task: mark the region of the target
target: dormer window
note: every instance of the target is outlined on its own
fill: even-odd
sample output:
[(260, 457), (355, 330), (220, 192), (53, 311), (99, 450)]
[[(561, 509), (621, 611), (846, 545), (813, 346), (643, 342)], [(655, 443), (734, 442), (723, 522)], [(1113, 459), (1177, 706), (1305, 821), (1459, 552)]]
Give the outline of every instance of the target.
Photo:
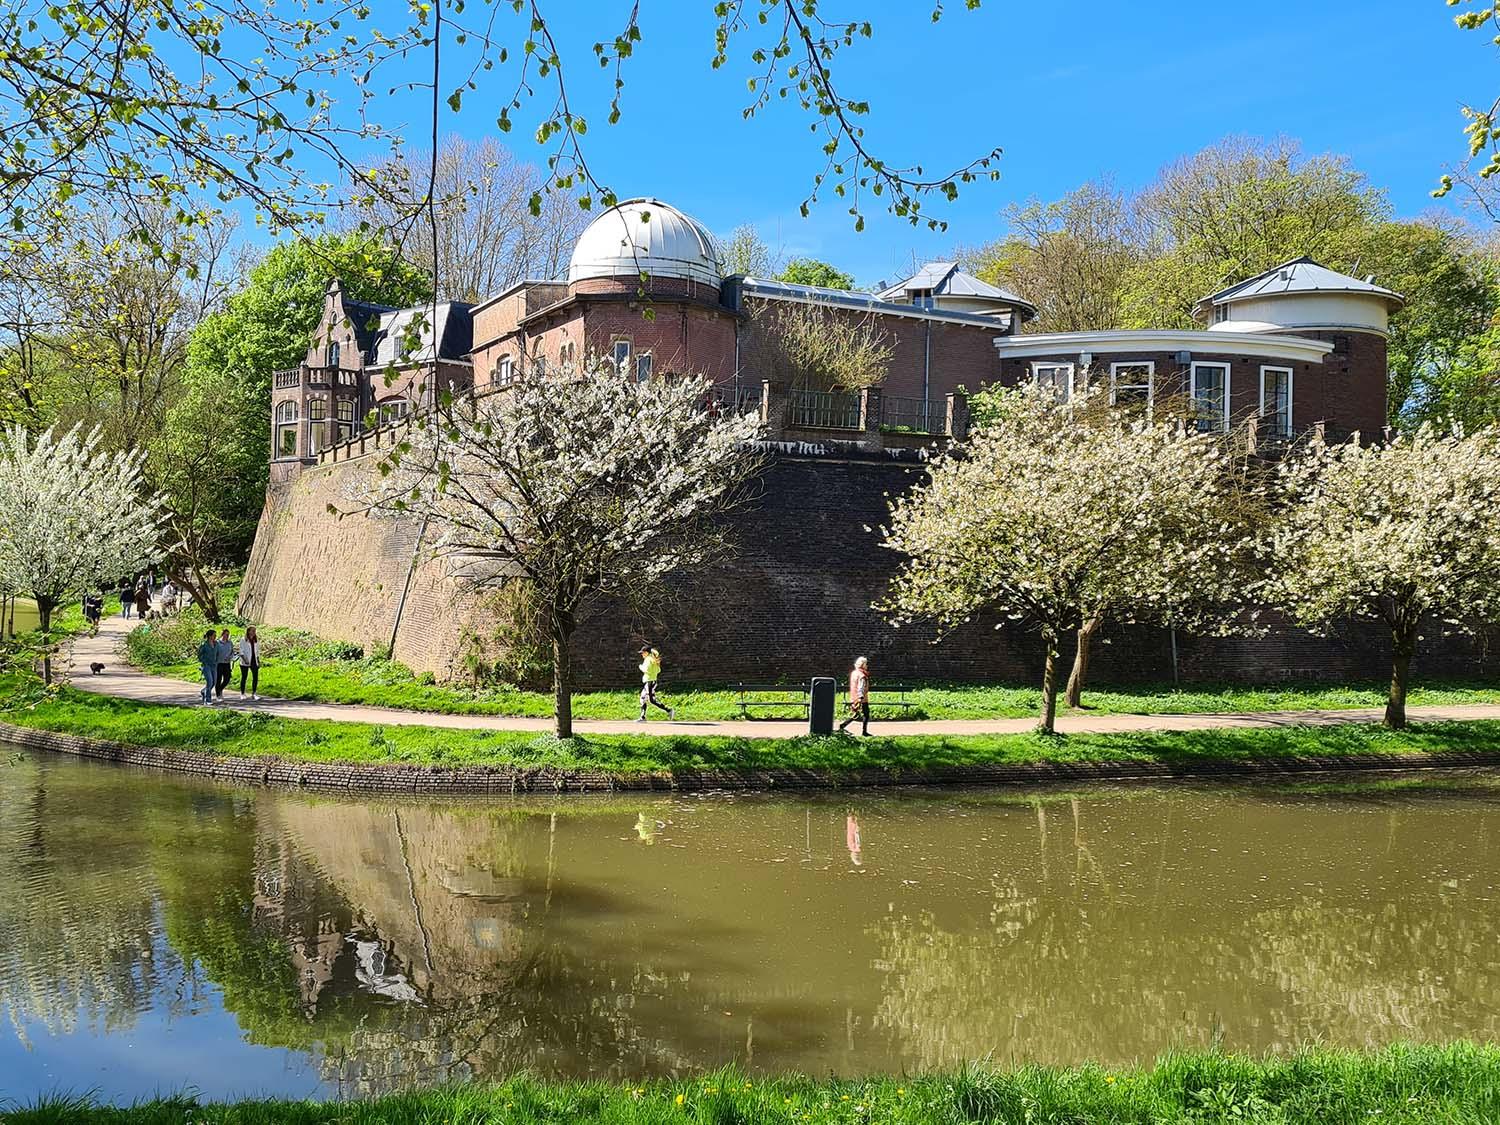
[(912, 289), (908, 291), (911, 304), (917, 307), (924, 308), (929, 308), (933, 307), (933, 298), (931, 289)]
[(1213, 323), (1221, 323), (1229, 319), (1229, 310), (1227, 305), (1223, 304), (1214, 306)]

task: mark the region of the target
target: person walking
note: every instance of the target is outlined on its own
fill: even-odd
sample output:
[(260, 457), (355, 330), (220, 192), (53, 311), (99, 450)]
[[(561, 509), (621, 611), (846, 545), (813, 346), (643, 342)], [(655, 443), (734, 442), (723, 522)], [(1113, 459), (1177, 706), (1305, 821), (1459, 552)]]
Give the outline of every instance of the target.
[(140, 620), (146, 620), (151, 608), (151, 595), (146, 581), (143, 577), (135, 588), (134, 595), (137, 613)]
[(254, 626), (249, 626), (239, 645), (240, 678), (239, 695), (243, 700), (248, 675), (251, 689), (251, 700), (258, 700), (258, 675), (260, 664), (260, 654), (257, 631)]
[(217, 699), (222, 699), (224, 690), (230, 681), (235, 648), (230, 636), (230, 631), (226, 628), (222, 632), (216, 646), (216, 676), (215, 683)]
[(218, 676), (218, 644), (213, 629), (205, 631), (204, 637), (196, 650), (204, 685), (200, 693), (201, 700), (204, 705), (212, 705), (214, 701), (213, 695)]
[(652, 705), (667, 713), (670, 720), (675, 720), (675, 710), (661, 703), (657, 695), (658, 680), (661, 668), (661, 657), (658, 650), (648, 644), (641, 647), (640, 654), (642, 658), (640, 669), (642, 676), (642, 686), (640, 694), (640, 714), (636, 722), (645, 722), (648, 705)]
[(131, 611), (134, 605), (134, 584), (130, 578), (126, 577), (120, 581), (119, 590), (122, 616), (128, 620), (131, 616)]
[(849, 714), (838, 728), (839, 733), (846, 733), (846, 729), (857, 717), (861, 722), (861, 736), (868, 736), (869, 710), (869, 686), (868, 661), (866, 657), (860, 656), (856, 660), (849, 676), (848, 704)]

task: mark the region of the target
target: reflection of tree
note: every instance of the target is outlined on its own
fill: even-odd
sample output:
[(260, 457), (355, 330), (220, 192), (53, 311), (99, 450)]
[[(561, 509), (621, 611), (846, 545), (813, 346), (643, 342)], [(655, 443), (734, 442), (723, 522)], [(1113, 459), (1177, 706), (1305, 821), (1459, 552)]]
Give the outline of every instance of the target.
[(53, 1032), (71, 1031), (80, 1020), (108, 1028), (128, 1026), (157, 993), (175, 994), (182, 986), (183, 966), (167, 947), (154, 940), (153, 883), (146, 836), (135, 808), (136, 796), (114, 784), (111, 773), (103, 769), (52, 768), (45, 760), (22, 755), (0, 763), (0, 848), (7, 859), (0, 866), (0, 1001), (14, 1021), (33, 1018)]
[[(1047, 830), (1049, 814), (1038, 808), (1037, 833), (1053, 860), (1033, 867), (1040, 879), (996, 883), (988, 925), (949, 929), (928, 912), (890, 915), (873, 928), (886, 985), (875, 1020), (922, 1069), (984, 1056), (1058, 1062), (1147, 1056), (1177, 1046), (1203, 1045), (1220, 1033), (1228, 1046), (1256, 1050), (1317, 1040), (1371, 1046), (1397, 1036), (1438, 1041), (1458, 1034), (1484, 1039), (1500, 1034), (1500, 976), (1490, 971), (1495, 925), (1484, 903), (1466, 900), (1453, 884), (1436, 888), (1415, 856), (1441, 855), (1437, 841), (1412, 837), (1436, 830), (1431, 820), (1351, 816), (1341, 850), (1330, 852), (1322, 817), (1341, 808), (1288, 804), (1274, 837), (1287, 874), (1318, 872), (1322, 893), (1342, 901), (1316, 901), (1306, 889), (1285, 905), (1261, 907), (1246, 886), (1265, 886), (1263, 869), (1233, 870), (1236, 860), (1217, 860), (1219, 871), (1176, 874), (1178, 902), (1163, 890), (1168, 841), (1103, 829), (1095, 839), (1076, 819), (1072, 839)], [(1362, 882), (1371, 854), (1378, 855), (1385, 899), (1371, 902)], [(1087, 824), (1089, 805), (1074, 803), (1073, 814)], [(1059, 847), (1074, 852), (1072, 863), (1056, 863)], [(1117, 889), (1134, 886), (1135, 898), (1117, 898)], [(1184, 831), (1204, 832), (1202, 820)]]

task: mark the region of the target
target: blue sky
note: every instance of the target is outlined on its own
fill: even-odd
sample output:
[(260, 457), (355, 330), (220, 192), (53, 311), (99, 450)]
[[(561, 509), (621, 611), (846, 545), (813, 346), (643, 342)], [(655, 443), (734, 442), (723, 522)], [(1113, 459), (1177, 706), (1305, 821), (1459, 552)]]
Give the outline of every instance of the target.
[[(1417, 215), (1435, 205), (1428, 195), (1440, 171), (1463, 153), (1459, 105), (1496, 94), (1496, 53), (1482, 34), (1459, 32), (1444, 0), (1268, 0), (1243, 6), (1156, 0), (1090, 5), (989, 0), (976, 12), (952, 0), (941, 24), (930, 24), (926, 0), (823, 0), (829, 14), (861, 15), (875, 23), (875, 37), (843, 52), (836, 75), (845, 93), (870, 100), (871, 145), (893, 162), (921, 161), (930, 170), (959, 164), (997, 144), (1005, 149), (1000, 183), (969, 185), (955, 205), (931, 205), (950, 225), (945, 235), (914, 229), (870, 204), (865, 232), (855, 233), (844, 206), (830, 196), (803, 220), (797, 208), (822, 160), (804, 116), (792, 105), (773, 106), (763, 117), (744, 122), (749, 40), (719, 72), (710, 69), (713, 27), (711, 0), (650, 0), (642, 6), (643, 41), (628, 67), (623, 121), (612, 128), (604, 124), (608, 87), (588, 49), (623, 17), (625, 4), (567, 0), (552, 6), (554, 30), (575, 62), (572, 97), (589, 116), (588, 153), (597, 173), (621, 195), (651, 194), (673, 202), (721, 233), (749, 221), (784, 252), (822, 257), (854, 273), (862, 284), (899, 277), (913, 258), (942, 257), (957, 243), (978, 243), (1003, 233), (1002, 208), (1026, 197), (1055, 198), (1089, 178), (1110, 175), (1124, 189), (1146, 184), (1162, 165), (1231, 133), (1297, 138), (1308, 152), (1342, 152), (1389, 194), (1398, 215)], [(443, 127), (474, 137), (493, 131), (496, 101), (512, 80), (495, 71)], [(523, 159), (541, 159), (523, 127), (508, 141)], [(422, 107), (392, 98), (386, 114), (421, 121)], [(422, 146), (425, 129), (417, 125), (411, 143)]]

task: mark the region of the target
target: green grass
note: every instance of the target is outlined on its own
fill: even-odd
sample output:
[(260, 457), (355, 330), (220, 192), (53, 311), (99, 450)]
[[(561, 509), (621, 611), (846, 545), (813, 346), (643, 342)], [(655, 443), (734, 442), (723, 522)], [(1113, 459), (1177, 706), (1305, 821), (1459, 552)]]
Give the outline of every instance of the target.
[(1028, 733), (955, 736), (914, 734), (860, 739), (839, 736), (768, 739), (695, 735), (592, 735), (564, 741), (531, 732), (468, 730), (279, 718), (260, 713), (145, 704), (63, 688), (44, 693), (29, 675), (12, 670), (0, 677), (0, 719), (14, 724), (143, 745), (242, 756), (274, 755), (307, 761), (439, 765), (481, 764), (564, 769), (600, 769), (628, 773), (709, 768), (748, 769), (778, 767), (849, 771), (872, 766), (904, 771), (926, 767), (1049, 762), (1161, 762), (1185, 765), (1228, 759), (1500, 749), (1500, 722), (1430, 723), (1394, 733), (1374, 724), (1051, 736)]
[(843, 1080), (799, 1077), (755, 1078), (730, 1070), (683, 1080), (633, 1083), (545, 1082), (523, 1077), (497, 1084), (452, 1086), (357, 1102), (263, 1101), (206, 1104), (185, 1096), (112, 1109), (83, 1098), (56, 1096), (2, 1114), (5, 1125), (47, 1125), (70, 1121), (88, 1125), (315, 1125), (379, 1125), (608, 1123), (614, 1125), (863, 1125), (872, 1121), (924, 1125), (975, 1123), (1108, 1123), (1247, 1122), (1283, 1125), (1351, 1125), (1359, 1123), (1476, 1123), (1500, 1121), (1500, 1047), (1459, 1043), (1441, 1046), (1396, 1046), (1368, 1053), (1312, 1048), (1287, 1057), (1258, 1059), (1215, 1052), (1169, 1055), (1149, 1067), (1112, 1070), (1095, 1065), (1066, 1068), (1029, 1066), (1007, 1071), (977, 1065), (940, 1075)]
[[(552, 713), (551, 693), (501, 687), (474, 688), (436, 683), (401, 664), (343, 642), (329, 642), (295, 630), (268, 628), (261, 631), (263, 648), (262, 695), (320, 702), (364, 704), (427, 712), (545, 717)], [(1384, 707), (1386, 690), (1378, 684), (1350, 686), (1243, 687), (1230, 685), (1107, 687), (1085, 693), (1085, 711), (1095, 714), (1178, 714)], [(920, 684), (907, 697), (917, 705), (904, 712), (878, 707), (880, 684), (876, 681), (877, 718), (970, 719), (1032, 717), (1040, 711), (1040, 692), (1034, 687)], [(131, 662), (156, 673), (195, 683), (199, 675), (193, 652), (206, 624), (191, 610), (168, 623), (139, 626), (128, 639)], [(679, 686), (664, 682), (663, 697), (683, 720), (706, 721), (739, 718), (738, 693), (728, 686)], [(1407, 699), (1410, 706), (1500, 703), (1500, 687), (1475, 682), (1416, 687)], [(574, 698), (575, 717), (626, 720), (639, 713), (637, 689), (578, 693)], [(751, 713), (760, 718), (796, 718), (801, 711), (758, 708)]]

